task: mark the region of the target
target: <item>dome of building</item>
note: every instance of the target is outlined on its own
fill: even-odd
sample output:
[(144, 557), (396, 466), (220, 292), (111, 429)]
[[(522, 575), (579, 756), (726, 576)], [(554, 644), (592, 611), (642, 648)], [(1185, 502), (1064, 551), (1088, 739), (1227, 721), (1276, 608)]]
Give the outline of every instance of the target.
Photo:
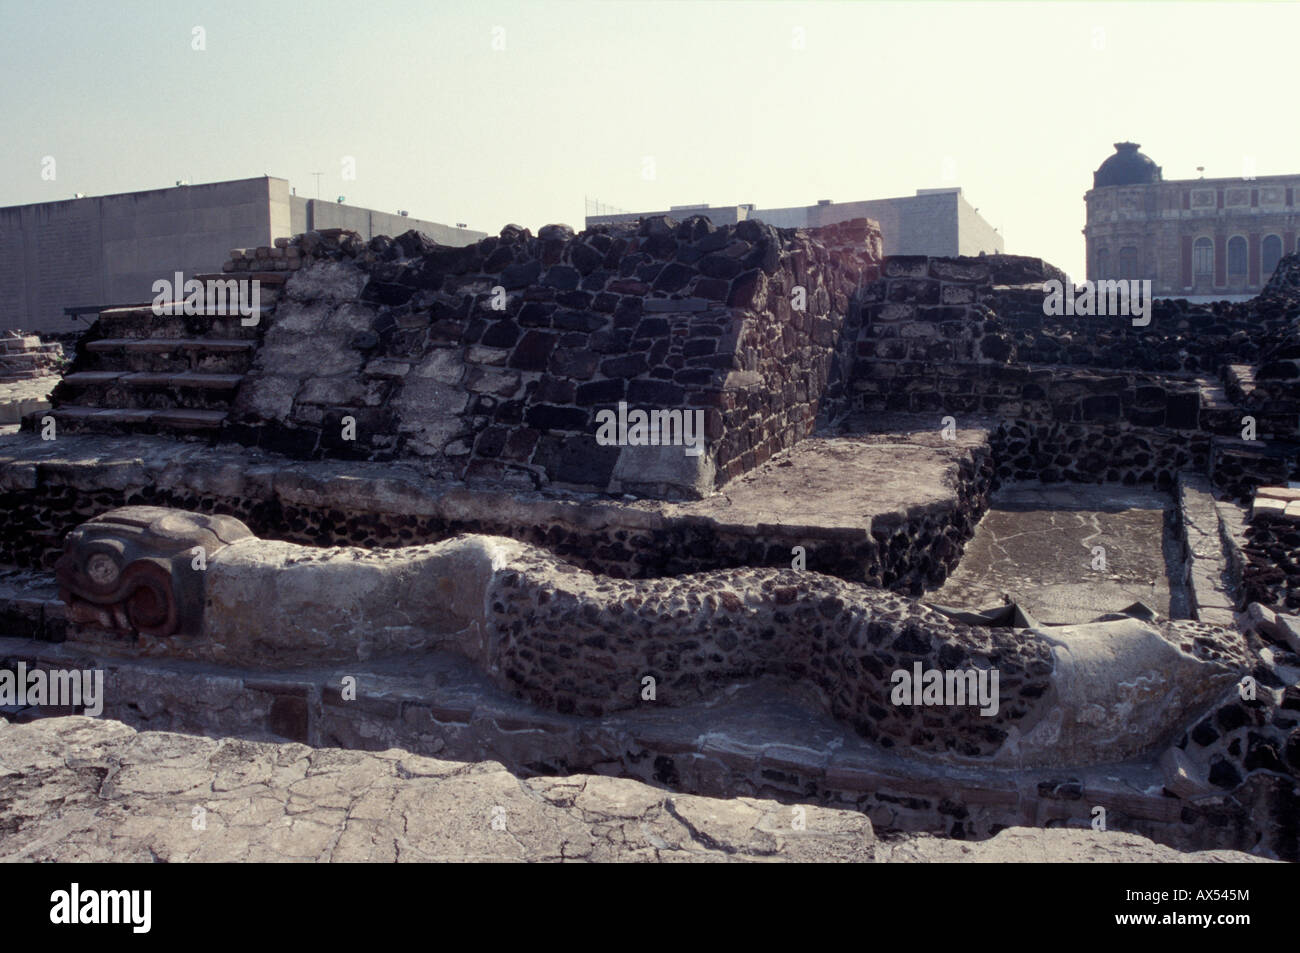
[(1161, 168), (1139, 151), (1139, 144), (1130, 142), (1114, 143), (1116, 153), (1105, 160), (1094, 174), (1094, 188), (1129, 185), (1146, 184), (1161, 181)]

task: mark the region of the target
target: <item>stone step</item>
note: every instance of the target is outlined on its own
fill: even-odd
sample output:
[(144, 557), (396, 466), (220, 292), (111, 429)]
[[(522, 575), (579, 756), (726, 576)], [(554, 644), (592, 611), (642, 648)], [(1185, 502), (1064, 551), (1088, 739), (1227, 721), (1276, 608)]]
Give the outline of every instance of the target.
[(85, 347), (87, 361), (80, 366), (83, 371), (161, 374), (175, 375), (186, 372), (228, 375), (246, 373), (250, 368), (258, 342), (250, 338), (109, 338), (88, 342)]
[(63, 406), (25, 418), (33, 431), (40, 432), (40, 417), (48, 415), (54, 417), (57, 427), (70, 432), (129, 432), (144, 427), (165, 430), (203, 430), (220, 428), (228, 416), (226, 410), (176, 408), (170, 409), (130, 408), (107, 408), (73, 405)]
[(111, 382), (123, 376), (125, 372), (116, 370), (110, 371), (87, 371), (68, 374), (63, 377), (62, 382), (67, 385), (82, 387), (102, 384)]
[(257, 348), (257, 342), (251, 339), (217, 338), (107, 338), (89, 342), (83, 346), (90, 352), (106, 353), (116, 351), (164, 353), (179, 350), (231, 353), (246, 352), (251, 354)]
[(1206, 379), (1198, 379), (1200, 394), (1200, 407), (1199, 420), (1202, 427), (1214, 434), (1225, 436), (1240, 436), (1244, 412), (1230, 400), (1223, 385)]
[(1297, 446), (1291, 442), (1272, 440), (1247, 440), (1216, 435), (1212, 441), (1210, 457), (1210, 477), (1213, 483), (1230, 498), (1239, 501), (1248, 501), (1256, 486), (1284, 484), (1295, 478)]
[(207, 429), (220, 428), (228, 416), (226, 411), (190, 409), (173, 409), (154, 412), (151, 422), (157, 426), (178, 429)]
[(181, 314), (155, 315), (150, 305), (111, 308), (101, 312), (95, 327), (108, 338), (177, 338), (210, 337), (240, 339), (254, 339), (275, 309), (275, 304), (263, 301), (248, 319), (238, 313), (220, 313), (211, 310), (192, 315)]
[(86, 371), (67, 375), (62, 379), (65, 384), (85, 387), (105, 384), (115, 381), (129, 387), (158, 387), (162, 386), (185, 387), (219, 390), (233, 390), (242, 382), (244, 374), (222, 374), (187, 371), (176, 373), (159, 373), (116, 371)]
[(1243, 406), (1249, 406), (1253, 398), (1256, 386), (1255, 375), (1255, 368), (1251, 365), (1227, 365), (1224, 370), (1224, 384), (1227, 395), (1234, 401)]
[[(155, 313), (153, 303), (111, 307), (98, 312), (100, 317), (109, 319), (154, 317), (161, 318), (196, 317), (238, 317), (243, 316), (237, 311), (233, 311), (229, 308), (222, 310), (210, 307), (193, 314), (185, 313), (183, 302), (172, 302), (173, 313)], [(270, 310), (264, 301), (254, 313), (261, 313)]]

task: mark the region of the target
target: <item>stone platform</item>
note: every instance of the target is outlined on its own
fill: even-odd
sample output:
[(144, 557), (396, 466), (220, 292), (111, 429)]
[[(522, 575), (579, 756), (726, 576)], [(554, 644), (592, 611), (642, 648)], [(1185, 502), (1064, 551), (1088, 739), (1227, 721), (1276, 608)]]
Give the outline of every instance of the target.
[(769, 798), (718, 799), (673, 793), (632, 780), (589, 775), (552, 778), (521, 776), (494, 762), (465, 764), (392, 749), (373, 753), (135, 731), (118, 723), (70, 716), (21, 725), (0, 724), (0, 781), (7, 795), (0, 805), (0, 861), (106, 862), (246, 862), (613, 861), (660, 862), (1255, 862), (1261, 859), (1235, 851), (1180, 852), (1119, 831), (1009, 829), (984, 842), (951, 841), (922, 835), (881, 839), (865, 816), (853, 810), (788, 805)]
[(1106, 485), (1016, 484), (997, 490), (967, 549), (960, 566), (931, 598), (937, 603), (963, 607), (990, 606), (1013, 600), (1039, 622), (1058, 624), (1083, 622), (1140, 602), (1166, 618), (1189, 618), (1174, 527), (1173, 497), (1151, 489)]

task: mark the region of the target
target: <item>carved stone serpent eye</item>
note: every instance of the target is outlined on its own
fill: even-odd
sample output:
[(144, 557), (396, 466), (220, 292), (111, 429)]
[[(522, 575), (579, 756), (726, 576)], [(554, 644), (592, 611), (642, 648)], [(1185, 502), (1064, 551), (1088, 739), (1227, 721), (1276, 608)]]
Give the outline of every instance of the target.
[(86, 575), (98, 586), (106, 587), (112, 585), (117, 579), (120, 573), (118, 563), (105, 553), (98, 553), (91, 556), (87, 562), (85, 569)]

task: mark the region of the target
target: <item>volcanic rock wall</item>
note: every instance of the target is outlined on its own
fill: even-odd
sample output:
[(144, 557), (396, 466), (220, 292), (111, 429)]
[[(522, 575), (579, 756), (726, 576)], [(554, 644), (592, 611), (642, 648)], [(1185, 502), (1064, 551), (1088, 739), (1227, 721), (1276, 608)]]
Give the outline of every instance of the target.
[[(293, 277), (238, 399), (233, 437), (302, 457), (326, 455), (381, 460), (414, 455), (428, 460), (434, 475), (526, 487), (556, 484), (590, 490), (696, 496), (757, 465), (809, 433), (828, 382), (852, 294), (879, 261), (879, 229), (864, 220), (813, 234), (747, 222), (719, 229), (697, 216), (679, 224), (660, 217), (633, 227), (599, 227), (576, 235), (565, 226), (546, 226), (537, 237), (515, 226), (465, 249), (434, 246), (415, 232), (362, 244), (352, 234), (296, 238), (315, 262)], [(598, 411), (617, 411), (621, 401), (635, 408), (702, 412), (708, 444), (703, 455), (689, 456), (680, 448), (603, 446), (596, 441)]]

